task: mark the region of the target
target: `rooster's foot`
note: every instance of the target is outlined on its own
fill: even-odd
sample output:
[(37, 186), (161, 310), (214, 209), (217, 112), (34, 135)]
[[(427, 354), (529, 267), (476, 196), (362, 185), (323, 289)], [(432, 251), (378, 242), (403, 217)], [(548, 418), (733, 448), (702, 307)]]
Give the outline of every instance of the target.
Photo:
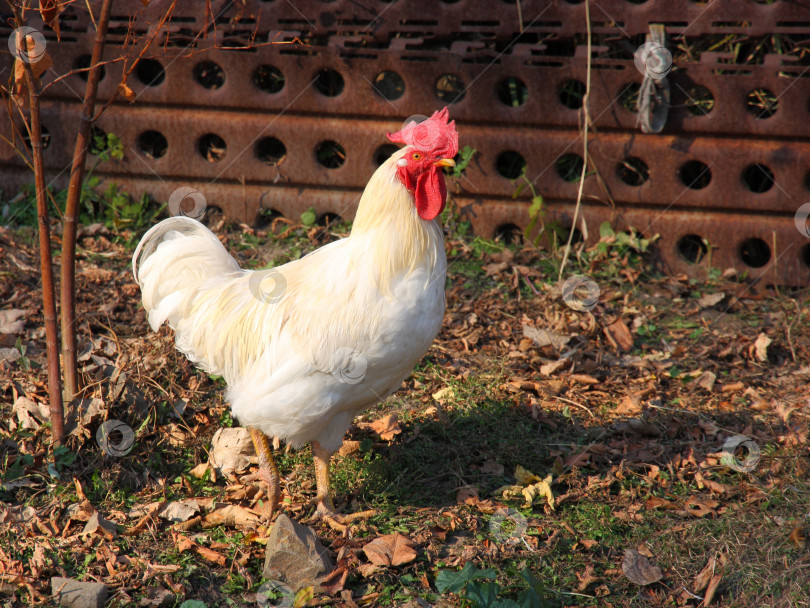
[(348, 514), (341, 514), (336, 512), (332, 499), (328, 497), (324, 498), (318, 497), (312, 502), (317, 504), (316, 510), (311, 521), (322, 521), (326, 523), (334, 530), (341, 533), (346, 533), (350, 525), (359, 521), (367, 519), (378, 514), (377, 510), (370, 510)]

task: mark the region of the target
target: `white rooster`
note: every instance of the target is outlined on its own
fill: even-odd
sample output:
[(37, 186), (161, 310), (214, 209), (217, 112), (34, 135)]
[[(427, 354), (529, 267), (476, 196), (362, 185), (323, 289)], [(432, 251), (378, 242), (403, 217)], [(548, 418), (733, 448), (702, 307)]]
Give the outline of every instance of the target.
[(279, 477), (267, 436), (276, 437), (296, 447), (311, 442), (317, 479), (317, 516), (336, 521), (329, 479), (329, 462), (356, 414), (394, 392), (425, 353), (440, 329), (445, 306), (444, 292), (446, 264), (442, 231), (437, 219), (447, 200), (442, 167), (455, 166), (453, 159), (458, 150), (458, 136), (445, 108), (421, 123), (411, 122), (388, 138), (404, 145), (375, 171), (361, 197), (350, 236), (327, 245), (302, 258), (273, 269), (256, 271), (241, 269), (214, 234), (196, 220), (176, 216), (162, 221), (144, 234), (133, 256), (133, 273), (142, 290), (142, 299), (153, 331), (166, 322), (176, 331), (176, 347), (201, 369), (224, 377), (233, 416), (250, 431), (259, 460), (261, 478), (268, 484), (271, 514), (280, 499)]

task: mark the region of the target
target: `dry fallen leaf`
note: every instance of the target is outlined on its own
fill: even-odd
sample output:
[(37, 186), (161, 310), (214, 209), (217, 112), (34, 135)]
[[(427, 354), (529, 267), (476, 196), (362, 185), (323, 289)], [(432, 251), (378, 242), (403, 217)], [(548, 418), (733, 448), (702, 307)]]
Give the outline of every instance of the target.
[(381, 438), (385, 441), (390, 441), (397, 434), (401, 433), (401, 429), (398, 422), (398, 417), (396, 413), (392, 413), (371, 423), (370, 428), (378, 433)]
[(384, 535), (377, 538), (366, 544), (363, 548), (364, 553), (372, 564), (380, 566), (396, 566), (408, 563), (416, 559), (417, 553), (413, 546), (414, 544), (412, 540), (402, 534), (396, 533), (392, 535)]
[(515, 473), (516, 480), (519, 485), (507, 486), (503, 486), (495, 491), (495, 495), (501, 495), (506, 499), (523, 497), (526, 502), (527, 507), (532, 505), (537, 498), (545, 498), (548, 505), (552, 511), (555, 507), (554, 496), (550, 486), (553, 480), (552, 475), (548, 475), (544, 480), (521, 466), (517, 465)]
[(175, 541), (178, 551), (181, 553), (188, 550), (193, 550), (199, 555), (205, 559), (214, 563), (220, 566), (225, 566), (227, 561), (225, 556), (213, 550), (199, 544), (185, 536), (179, 534), (175, 537)]
[(248, 430), (242, 427), (234, 427), (230, 428), (219, 428), (212, 438), (212, 446), (209, 456), (210, 464), (224, 473), (239, 472), (247, 468), (251, 462), (251, 458), (255, 456), (254, 446)]
[(767, 352), (768, 346), (772, 343), (772, 339), (763, 333), (760, 333), (757, 338), (753, 346), (753, 351), (757, 360), (761, 362), (767, 362), (768, 358)]
[(704, 295), (698, 299), (698, 304), (702, 310), (702, 308), (709, 308), (715, 306), (721, 302), (725, 297), (725, 295), (722, 291), (717, 293), (709, 294)]
[(84, 535), (97, 533), (109, 539), (114, 538), (117, 534), (117, 529), (115, 524), (105, 519), (96, 511), (89, 519), (86, 524), (84, 529), (80, 535)]
[(633, 347), (633, 339), (627, 326), (622, 319), (618, 319), (606, 327), (603, 330), (608, 340), (616, 347), (628, 353)]
[(437, 401), (441, 401), (453, 396), (454, 394), (454, 389), (451, 387), (446, 387), (439, 390), (432, 394), (432, 398)]
[(456, 497), (456, 504), (476, 504), (479, 498), (479, 492), (476, 486), (466, 485), (459, 488)]
[(23, 331), (25, 323), (25, 311), (18, 309), (9, 309), (0, 311), (0, 333), (5, 334), (17, 334)]
[(616, 414), (627, 415), (635, 415), (641, 413), (642, 409), (641, 402), (641, 398), (637, 395), (625, 395), (618, 407), (617, 407), (612, 411)]
[(252, 511), (243, 507), (236, 505), (230, 505), (217, 509), (205, 515), (202, 521), (203, 528), (215, 527), (221, 525), (232, 527), (246, 525), (256, 525), (260, 523), (260, 519), (258, 515)]
[(695, 382), (697, 386), (709, 392), (713, 390), (714, 385), (716, 381), (716, 375), (712, 372), (708, 371), (704, 371), (697, 379)]
[(643, 556), (635, 549), (626, 549), (624, 555), (622, 566), (623, 571), (626, 577), (632, 582), (639, 585), (647, 585), (659, 581), (663, 576), (661, 569), (651, 563), (647, 558)]
[(592, 564), (588, 564), (582, 574), (576, 573), (575, 574), (580, 583), (577, 586), (577, 591), (582, 592), (592, 583), (602, 581), (601, 577), (594, 576), (594, 568)]
[(541, 348), (550, 345), (557, 351), (560, 351), (572, 338), (566, 335), (547, 330), (534, 327), (524, 324), (522, 328), (524, 336), (532, 340), (536, 346)]
[(199, 505), (193, 498), (180, 501), (174, 501), (169, 503), (157, 513), (162, 518), (172, 522), (182, 522), (186, 521), (197, 514), (200, 509)]
[(794, 545), (798, 549), (804, 549), (806, 541), (806, 535), (804, 530), (801, 525), (796, 525), (791, 532), (789, 538)]
[(346, 456), (360, 450), (360, 442), (353, 440), (344, 440), (338, 452), (339, 456)]

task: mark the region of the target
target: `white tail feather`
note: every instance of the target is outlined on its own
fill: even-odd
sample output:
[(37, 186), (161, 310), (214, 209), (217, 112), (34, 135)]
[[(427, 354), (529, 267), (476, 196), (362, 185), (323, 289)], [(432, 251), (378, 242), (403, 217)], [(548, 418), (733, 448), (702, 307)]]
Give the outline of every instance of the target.
[[(181, 322), (189, 316), (200, 287), (211, 279), (240, 273), (240, 267), (212, 232), (196, 220), (186, 217), (172, 217), (161, 222), (149, 230), (142, 238), (133, 255), (133, 275), (141, 287), (143, 304), (151, 327), (156, 332), (165, 321), (176, 331)], [(188, 356), (205, 368), (213, 367), (202, 353), (189, 352), (181, 347)], [(178, 334), (178, 346), (195, 341)]]

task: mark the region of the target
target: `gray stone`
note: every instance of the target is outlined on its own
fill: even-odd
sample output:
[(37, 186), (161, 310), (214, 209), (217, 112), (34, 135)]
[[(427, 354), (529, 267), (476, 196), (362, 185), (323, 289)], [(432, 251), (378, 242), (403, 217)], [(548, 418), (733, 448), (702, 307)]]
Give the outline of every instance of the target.
[(267, 579), (284, 582), (295, 592), (304, 587), (312, 585), (317, 586), (322, 578), (333, 570), (333, 563), (326, 550), (311, 529), (292, 520), (284, 514), (279, 514), (274, 524), (267, 542), (266, 555), (263, 576)]
[(51, 589), (52, 593), (56, 598), (58, 605), (68, 608), (102, 608), (107, 599), (107, 589), (104, 584), (98, 583), (83, 582), (60, 577), (53, 577), (51, 580)]

